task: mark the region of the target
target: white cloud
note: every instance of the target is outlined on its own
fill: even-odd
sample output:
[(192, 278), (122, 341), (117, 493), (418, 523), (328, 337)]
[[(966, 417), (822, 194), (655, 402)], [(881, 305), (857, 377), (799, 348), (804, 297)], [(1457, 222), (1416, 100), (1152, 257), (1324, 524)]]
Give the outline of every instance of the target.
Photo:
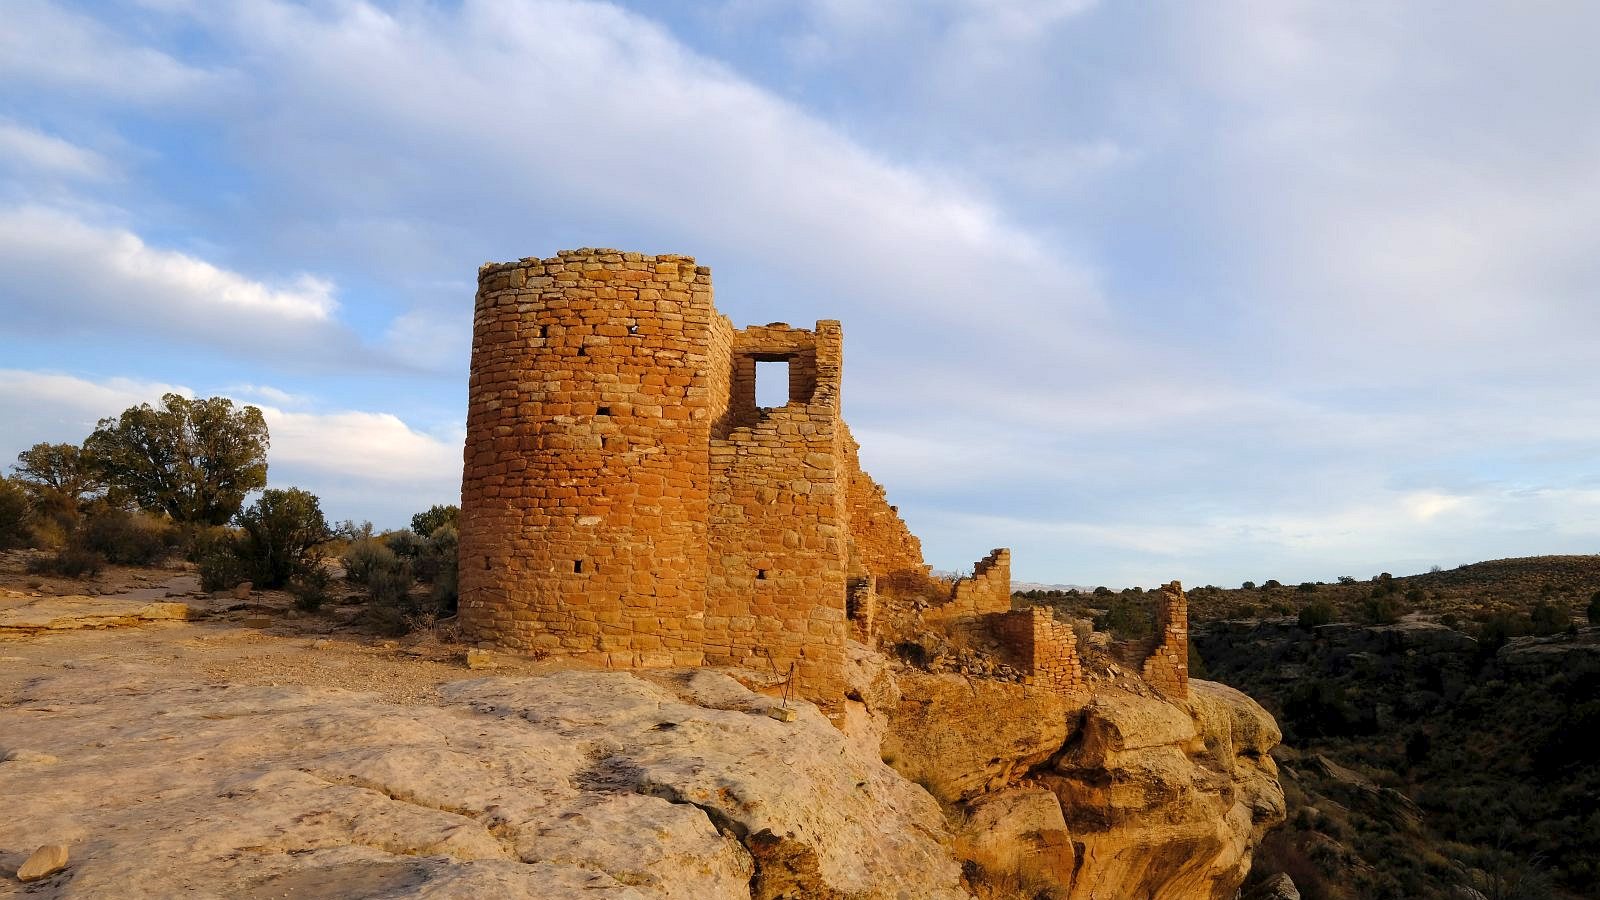
[(125, 35), (97, 20), (46, 0), (8, 0), (4, 12), (6, 27), (0, 29), (0, 78), (15, 84), (28, 83), (90, 93), (116, 99), (159, 102), (188, 96), (216, 83), (217, 76), (189, 66), (160, 51), (128, 42)]
[[(804, 110), (683, 47), (657, 24), (607, 5), (541, 0), (495, 3), (471, 0), (450, 14), (422, 5), (385, 9), (358, 2), (318, 11), (261, 0), (209, 13), (271, 78), (256, 82), (262, 116), (237, 125), (260, 164), (312, 204), (377, 216), (402, 208), (455, 240), (492, 233), (498, 240), (466, 247), (465, 254), (515, 256), (555, 249), (524, 243), (531, 227), (564, 246), (612, 242), (612, 236), (649, 232), (669, 250), (689, 250), (722, 267), (743, 260), (809, 289), (850, 292), (835, 303), (866, 302), (984, 328), (1002, 314), (1082, 315), (1100, 306), (1093, 273), (1009, 221), (981, 192), (940, 172), (897, 163), (873, 152)], [(989, 315), (973, 324), (970, 310), (981, 301)]]
[(95, 180), (107, 177), (111, 168), (109, 162), (99, 154), (52, 135), (0, 118), (0, 164), (12, 169), (72, 178)]
[(152, 247), (127, 229), (94, 224), (62, 210), (35, 206), (0, 208), (0, 275), (9, 285), (3, 300), (14, 321), (33, 322), (55, 332), (129, 327), (194, 336), (226, 336), (240, 346), (253, 348), (275, 340), (330, 340), (338, 335), (332, 316), (337, 307), (331, 282), (309, 275), (296, 276), (284, 284), (270, 285), (181, 252)]
[(262, 407), (272, 438), (271, 462), (314, 476), (322, 483), (334, 478), (355, 479), (377, 488), (377, 484), (415, 489), (419, 486), (454, 485), (458, 491), (462, 465), (460, 444), (412, 429), (394, 414), (350, 411), (323, 413), (290, 412), (272, 407)]
[(167, 392), (193, 397), (193, 391), (185, 386), (133, 378), (117, 377), (93, 381), (66, 374), (0, 368), (0, 421), (6, 424), (0, 431), (0, 467), (8, 464), (18, 453), (39, 442), (79, 443), (92, 431), (99, 419), (114, 416), (130, 406), (156, 402)]

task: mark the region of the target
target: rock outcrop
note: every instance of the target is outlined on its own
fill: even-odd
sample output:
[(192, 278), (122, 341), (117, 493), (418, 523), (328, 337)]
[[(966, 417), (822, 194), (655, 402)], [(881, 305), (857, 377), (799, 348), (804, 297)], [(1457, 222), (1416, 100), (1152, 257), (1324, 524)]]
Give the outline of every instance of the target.
[(0, 591), (0, 635), (13, 634), (29, 635), (43, 632), (84, 629), (127, 627), (156, 622), (182, 621), (191, 617), (188, 603), (162, 600), (152, 600), (146, 597), (35, 596), (9, 591)]
[(853, 744), (810, 705), (790, 724), (766, 716), (771, 701), (714, 672), (696, 671), (647, 680), (622, 673), (568, 672), (521, 679), (492, 678), (445, 684), (446, 706), (401, 706), (355, 692), (311, 688), (207, 685), (104, 661), (29, 680), (0, 713), (0, 794), (8, 801), (0, 825), (0, 868), (14, 872), (26, 852), (46, 841), (75, 847), (73, 866), (51, 883), (57, 897), (317, 896), (713, 898), (961, 896), (958, 865), (943, 845), (946, 825), (935, 801)]
[(958, 810), (965, 821), (956, 850), (991, 877), (1052, 885), (1069, 897), (1232, 898), (1249, 870), (1251, 852), (1270, 828), (1284, 819), (1284, 800), (1270, 751), (1282, 737), (1272, 717), (1246, 695), (1222, 685), (1192, 679), (1188, 702), (1103, 687), (1077, 704), (1032, 688), (955, 676), (900, 673), (899, 702), (883, 741), (885, 760)]

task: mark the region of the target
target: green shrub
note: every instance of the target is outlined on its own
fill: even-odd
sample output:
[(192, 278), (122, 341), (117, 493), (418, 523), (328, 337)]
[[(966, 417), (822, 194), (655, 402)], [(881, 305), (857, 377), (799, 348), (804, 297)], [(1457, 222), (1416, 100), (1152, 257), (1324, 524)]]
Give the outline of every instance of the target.
[(84, 548), (99, 553), (112, 563), (124, 565), (143, 566), (154, 565), (167, 557), (172, 550), (177, 538), (176, 530), (158, 519), (113, 508), (102, 508), (91, 514), (81, 527), (77, 539)]
[(1543, 636), (1552, 635), (1566, 630), (1571, 623), (1571, 618), (1566, 609), (1541, 599), (1533, 604), (1529, 611), (1531, 625), (1534, 633)]
[(410, 593), (415, 580), (410, 562), (392, 556), (387, 564), (373, 567), (366, 575), (366, 584), (370, 602), (364, 616), (367, 623), (380, 633), (396, 636), (409, 632), (413, 620), (421, 611)]
[(1117, 640), (1134, 640), (1153, 636), (1155, 628), (1155, 618), (1152, 610), (1145, 605), (1127, 597), (1118, 596), (1110, 603), (1107, 611), (1095, 620), (1095, 630), (1107, 631)]
[(22, 546), (29, 542), (30, 532), (29, 523), (32, 511), (32, 505), (27, 492), (16, 482), (11, 479), (0, 476), (0, 549)]
[(204, 550), (197, 563), (201, 586), (204, 591), (213, 592), (229, 590), (244, 582), (252, 580), (251, 566), (237, 555), (231, 541), (224, 540), (211, 545)]
[(1269, 590), (1283, 587), (1282, 586), (1281, 582), (1276, 579), (1269, 579), (1261, 584), (1261, 588), (1264, 590)]
[(1241, 584), (1241, 589), (1246, 590), (1254, 590), (1257, 586), (1255, 582), (1251, 581), (1246, 581)]
[(295, 575), (289, 582), (289, 591), (294, 596), (297, 607), (308, 612), (316, 612), (330, 599), (333, 577), (324, 566), (319, 563), (309, 565)]
[(385, 545), (377, 540), (369, 538), (355, 541), (345, 551), (341, 557), (346, 579), (356, 584), (366, 584), (372, 572), (393, 566), (397, 561), (395, 554)]
[(448, 525), (453, 528), (458, 526), (459, 508), (453, 505), (435, 505), (426, 511), (413, 515), (411, 522), (411, 527), (414, 534), (421, 538), (430, 538), (441, 527)]
[(444, 525), (435, 530), (430, 537), (428, 553), (436, 568), (432, 578), (433, 583), (432, 596), (437, 609), (441, 614), (454, 614), (457, 608), (458, 596), (458, 534), (454, 525)]
[(1309, 630), (1332, 622), (1334, 615), (1334, 608), (1326, 599), (1319, 599), (1308, 604), (1300, 610), (1298, 618), (1300, 627)]
[(410, 595), (411, 589), (415, 581), (412, 567), (408, 561), (395, 559), (390, 565), (375, 568), (368, 573), (366, 582), (369, 598), (374, 604), (401, 608), (407, 611), (414, 611), (414, 605)]
[(1315, 593), (1318, 589), (1318, 585), (1313, 582), (1305, 582), (1298, 585), (1297, 591), (1304, 593)]
[(316, 549), (329, 538), (330, 534), (317, 497), (303, 489), (267, 489), (256, 502), (238, 514), (237, 523), (242, 532), (234, 543), (236, 555), (249, 566), (255, 586), (271, 589), (284, 587), (296, 575), (317, 564)]
[(1587, 608), (1587, 616), (1591, 625), (1596, 626), (1600, 626), (1600, 591), (1596, 591), (1592, 596), (1589, 604)]
[(1377, 591), (1363, 602), (1363, 616), (1365, 623), (1373, 625), (1391, 625), (1397, 623), (1407, 610), (1404, 604), (1393, 596), (1392, 590), (1387, 592), (1379, 593)]
[(34, 574), (53, 574), (71, 578), (92, 577), (98, 575), (107, 562), (101, 554), (81, 547), (69, 546), (53, 554), (36, 557), (29, 561), (27, 568), (28, 572)]
[(408, 530), (399, 530), (382, 535), (382, 540), (385, 546), (397, 557), (408, 559), (415, 559), (423, 555), (428, 549), (428, 542), (426, 538)]

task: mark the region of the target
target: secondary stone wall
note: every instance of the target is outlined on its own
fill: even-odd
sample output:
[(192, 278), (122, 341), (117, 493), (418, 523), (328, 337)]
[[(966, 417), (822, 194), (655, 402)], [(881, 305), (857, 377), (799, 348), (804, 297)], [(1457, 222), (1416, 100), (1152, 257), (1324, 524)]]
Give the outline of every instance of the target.
[[(778, 324), (735, 331), (732, 341), (730, 431), (710, 444), (712, 486), (708, 535), (713, 566), (707, 581), (705, 635), (708, 662), (787, 671), (796, 662), (801, 688), (814, 697), (843, 693), (847, 542), (844, 502), (845, 487), (840, 466), (839, 390), (842, 360), (842, 329), (837, 321), (821, 321), (813, 332)], [(790, 368), (790, 401), (785, 406), (761, 411), (755, 404), (755, 363), (762, 360), (785, 360)]]
[(1042, 686), (1061, 694), (1081, 692), (1086, 686), (1077, 649), (1077, 638), (1070, 625), (1057, 621), (1049, 610), (1037, 607), (995, 614), (988, 617), (991, 629), (1015, 665)]
[(1169, 694), (1178, 697), (1188, 697), (1188, 629), (1187, 600), (1179, 582), (1175, 581), (1161, 587), (1161, 599), (1157, 611), (1156, 633), (1152, 648), (1143, 665), (1143, 676), (1148, 683)]
[(622, 666), (695, 664), (702, 660), (709, 481), (709, 330), (715, 317), (709, 271), (687, 257), (581, 250), (481, 268), (476, 302), (463, 481), (460, 563), (462, 627), (470, 639), (526, 650), (559, 650)]
[(847, 510), (851, 540), (850, 566), (852, 573), (870, 572), (891, 577), (912, 573), (926, 576), (929, 569), (923, 559), (921, 544), (899, 515), (897, 507), (889, 504), (884, 488), (861, 470), (858, 456), (859, 446), (845, 426), (842, 436), (842, 467), (848, 477)]
[(928, 610), (925, 619), (932, 622), (949, 622), (973, 620), (986, 615), (1011, 611), (1010, 550), (1000, 547), (975, 565), (973, 577), (956, 582), (950, 601)]

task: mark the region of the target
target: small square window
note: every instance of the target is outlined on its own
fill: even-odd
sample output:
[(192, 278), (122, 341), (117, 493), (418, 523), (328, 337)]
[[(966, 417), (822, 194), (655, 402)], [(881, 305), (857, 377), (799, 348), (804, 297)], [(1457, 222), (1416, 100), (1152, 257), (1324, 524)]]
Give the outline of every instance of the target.
[(601, 416), (611, 416), (611, 408), (608, 406), (599, 406), (596, 411), (596, 415)]
[(584, 562), (581, 560), (574, 560), (573, 567), (574, 573), (584, 573)]
[(767, 580), (767, 569), (758, 569), (756, 576), (757, 580)]

